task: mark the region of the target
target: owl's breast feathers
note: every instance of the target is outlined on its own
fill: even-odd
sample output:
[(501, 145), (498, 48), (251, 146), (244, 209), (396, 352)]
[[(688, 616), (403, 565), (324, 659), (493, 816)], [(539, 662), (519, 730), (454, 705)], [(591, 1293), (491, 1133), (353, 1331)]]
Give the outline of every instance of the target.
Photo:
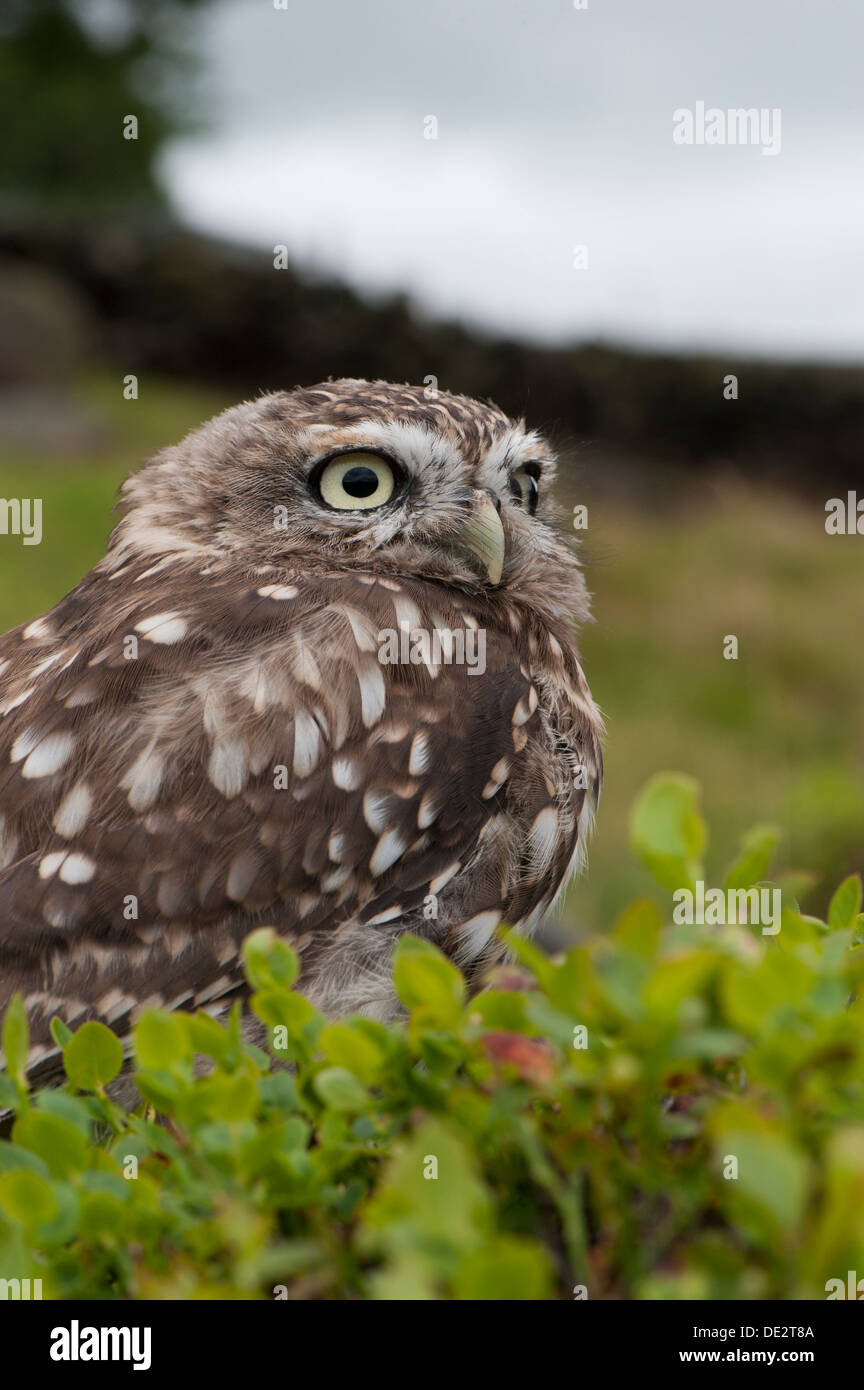
[(73, 1026), (97, 1016), (122, 1033), (142, 1006), (223, 1008), (244, 988), (237, 955), (244, 935), (259, 923), (273, 924), (301, 953), (303, 990), (325, 1010), (386, 1010), (392, 939), (405, 929), (422, 932), (470, 970), (496, 954), (498, 922), (523, 923), (551, 905), (573, 862), (601, 777), (600, 724), (568, 630), (542, 629), (506, 598), (473, 598), (432, 582), (349, 573), (206, 572), (181, 554), (149, 568), (144, 560), (112, 575), (97, 568), (49, 615), (0, 638), (0, 1010), (18, 990), (28, 1003), (37, 1073), (58, 1065), (48, 1025), (55, 1013)]

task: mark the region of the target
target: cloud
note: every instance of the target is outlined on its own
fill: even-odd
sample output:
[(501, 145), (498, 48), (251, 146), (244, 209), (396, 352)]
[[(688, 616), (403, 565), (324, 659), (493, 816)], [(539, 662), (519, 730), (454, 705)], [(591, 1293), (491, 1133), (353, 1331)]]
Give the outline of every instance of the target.
[[(337, 0), (280, 11), (238, 3), (219, 9), (202, 39), (212, 91), (221, 93), (224, 115), (216, 134), (172, 146), (164, 168), (177, 205), (191, 223), (259, 246), (264, 256), (282, 241), (300, 258), (372, 291), (407, 289), (427, 308), (503, 331), (549, 340), (602, 337), (651, 346), (856, 358), (864, 356), (860, 237), (864, 192), (855, 178), (859, 141), (843, 95), (858, 88), (848, 44), (864, 23), (845, 13), (846, 36), (801, 0), (767, 5), (760, 14), (738, 0), (705, 10), (673, 0), (651, 6), (592, 0), (587, 12), (574, 12), (564, 0), (415, 7), (384, 0), (372, 10)], [(769, 160), (755, 147), (678, 146), (672, 142), (673, 110), (701, 101), (720, 106), (779, 106), (784, 114), (782, 152)], [(588, 270), (573, 269), (576, 245), (587, 246)], [(438, 140), (422, 138), (427, 115), (438, 118)], [(835, 54), (831, 77), (813, 58)]]

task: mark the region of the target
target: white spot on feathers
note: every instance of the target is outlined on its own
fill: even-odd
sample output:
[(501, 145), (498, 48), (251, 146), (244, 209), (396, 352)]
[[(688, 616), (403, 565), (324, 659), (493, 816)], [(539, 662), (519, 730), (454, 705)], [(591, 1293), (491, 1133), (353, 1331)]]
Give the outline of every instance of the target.
[(59, 876), (62, 882), (72, 885), (78, 885), (91, 881), (96, 871), (96, 866), (93, 860), (81, 853), (71, 853), (65, 859), (60, 869)]
[(75, 738), (70, 732), (57, 732), (46, 736), (28, 756), (22, 768), (22, 776), (26, 779), (36, 779), (54, 774), (64, 766), (70, 756), (75, 745)]
[(178, 614), (173, 612), (166, 612), (147, 617), (135, 625), (135, 629), (151, 642), (164, 645), (172, 645), (182, 640), (188, 632), (188, 621)]
[(300, 777), (305, 777), (313, 771), (319, 760), (321, 745), (320, 731), (314, 717), (302, 710), (295, 715), (294, 726), (294, 741), (293, 772)]
[(331, 774), (334, 784), (344, 790), (349, 791), (357, 790), (362, 782), (362, 771), (354, 760), (347, 758), (335, 758), (332, 763)]
[(459, 935), (467, 957), (472, 958), (480, 953), (484, 949), (501, 920), (502, 912), (495, 910), (489, 910), (478, 914), (463, 923), (459, 929)]
[(413, 738), (410, 751), (408, 771), (411, 775), (418, 776), (422, 774), (428, 769), (432, 752), (431, 741), (427, 732), (418, 731)]
[(210, 782), (227, 798), (238, 795), (245, 783), (247, 772), (247, 758), (245, 746), (236, 740), (223, 740), (215, 743), (211, 755), (208, 768)]
[(386, 832), (379, 839), (370, 861), (370, 871), (374, 877), (383, 873), (395, 863), (408, 846), (408, 841), (400, 829), (394, 829)]
[(92, 808), (93, 798), (89, 786), (84, 782), (78, 782), (64, 797), (55, 815), (53, 824), (56, 832), (65, 838), (71, 838), (79, 834), (86, 824)]
[(120, 782), (121, 789), (127, 790), (129, 804), (135, 811), (143, 811), (149, 809), (155, 801), (160, 791), (164, 770), (164, 760), (155, 754), (151, 748), (146, 748), (135, 760)]

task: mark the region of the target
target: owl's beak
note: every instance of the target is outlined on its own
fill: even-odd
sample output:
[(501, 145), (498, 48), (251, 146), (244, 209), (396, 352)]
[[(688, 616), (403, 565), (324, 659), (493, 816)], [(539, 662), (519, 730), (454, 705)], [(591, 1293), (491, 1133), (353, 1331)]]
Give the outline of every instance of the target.
[(452, 538), (451, 545), (476, 565), (494, 586), (500, 583), (506, 550), (506, 538), (498, 510), (489, 493), (481, 490), (474, 490), (472, 510), (466, 520)]

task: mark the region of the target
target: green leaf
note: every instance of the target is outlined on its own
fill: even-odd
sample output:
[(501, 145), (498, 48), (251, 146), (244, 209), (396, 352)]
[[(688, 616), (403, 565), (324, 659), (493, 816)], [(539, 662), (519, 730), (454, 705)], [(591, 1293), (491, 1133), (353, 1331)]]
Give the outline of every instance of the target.
[(461, 1262), (453, 1283), (453, 1297), (458, 1300), (503, 1301), (534, 1300), (551, 1299), (553, 1283), (549, 1256), (536, 1241), (503, 1235), (495, 1238), (480, 1249), (469, 1252)]
[(733, 1201), (743, 1196), (785, 1230), (798, 1230), (807, 1196), (809, 1169), (805, 1155), (783, 1138), (769, 1133), (729, 1131), (721, 1137), (722, 1162), (730, 1155), (737, 1159), (737, 1179), (720, 1180)]
[(830, 902), (828, 914), (828, 925), (833, 930), (845, 930), (854, 926), (862, 906), (862, 883), (860, 875), (856, 873), (848, 877), (839, 885)]
[(51, 1019), (49, 1027), (52, 1038), (57, 1045), (63, 1050), (73, 1035), (71, 1029), (67, 1026), (65, 1022), (55, 1015)]
[(160, 1070), (169, 1071), (188, 1057), (192, 1051), (184, 1021), (177, 1015), (164, 1011), (150, 1010), (143, 1014), (134, 1029), (134, 1049), (139, 1067), (149, 1070)]
[(753, 828), (744, 836), (739, 855), (727, 872), (724, 882), (725, 889), (745, 889), (767, 878), (778, 846), (782, 837), (779, 829), (771, 825), (760, 825)]
[(489, 1235), (493, 1212), (491, 1196), (480, 1176), (471, 1144), (448, 1123), (428, 1119), (403, 1143), (398, 1146), (388, 1165), (378, 1190), (365, 1209), (365, 1222), (376, 1231), (375, 1247), (396, 1252), (410, 1245), (421, 1250), (433, 1268), (448, 1272), (453, 1269), (453, 1256), (480, 1247)]
[(47, 1165), (44, 1160), (37, 1155), (4, 1139), (0, 1139), (0, 1173), (16, 1171), (22, 1169), (37, 1173), (47, 1177), (49, 1172)]
[(460, 1015), (465, 996), (465, 981), (460, 971), (431, 943), (412, 935), (403, 935), (399, 940), (394, 955), (393, 977), (397, 993), (402, 1003), (409, 1009), (424, 1008), (429, 1019), (441, 1023), (455, 1023)]
[(318, 1046), (332, 1065), (347, 1069), (368, 1085), (377, 1081), (386, 1062), (386, 1055), (380, 1044), (360, 1027), (347, 1023), (336, 1023), (324, 1028), (318, 1039)]
[(299, 976), (299, 960), (296, 952), (284, 941), (279, 938), (273, 928), (265, 927), (255, 931), (245, 939), (242, 950), (245, 971), (250, 984), (256, 991), (274, 988), (290, 989)]
[(612, 935), (617, 944), (626, 949), (650, 959), (655, 957), (663, 924), (662, 914), (656, 902), (652, 899), (642, 898), (626, 907), (614, 924)]
[(649, 783), (637, 799), (630, 817), (630, 841), (634, 851), (658, 883), (672, 891), (685, 887), (694, 889), (696, 880), (703, 876), (701, 859), (706, 843), (706, 827), (699, 810), (699, 785), (691, 778), (677, 774), (660, 774)]
[(72, 1036), (63, 1051), (64, 1068), (71, 1083), (80, 1090), (97, 1091), (114, 1079), (122, 1068), (124, 1059), (122, 1044), (112, 1031), (99, 1021), (91, 1021), (83, 1024)]
[(6, 1073), (0, 1071), (0, 1111), (16, 1109), (22, 1094), (20, 1089)]
[(230, 1047), (230, 1041), (224, 1028), (212, 1017), (201, 1009), (194, 1014), (182, 1015), (187, 1031), (190, 1044), (194, 1052), (210, 1057), (220, 1062), (224, 1062)]
[(45, 1161), (52, 1175), (56, 1177), (70, 1176), (82, 1167), (87, 1149), (87, 1139), (75, 1125), (54, 1115), (32, 1110), (16, 1120), (12, 1133), (14, 1143), (36, 1154)]
[(371, 1100), (368, 1091), (352, 1073), (344, 1068), (334, 1067), (319, 1072), (314, 1079), (314, 1089), (321, 1100), (333, 1110), (350, 1112), (365, 1109)]
[(57, 1216), (59, 1208), (51, 1183), (44, 1177), (35, 1172), (23, 1169), (0, 1174), (0, 1210), (32, 1232)]
[(15, 994), (7, 1007), (3, 1023), (2, 1036), (2, 1044), (6, 1059), (6, 1066), (10, 1074), (20, 1081), (24, 1077), (29, 1050), (29, 1029), (25, 1005), (20, 994)]

